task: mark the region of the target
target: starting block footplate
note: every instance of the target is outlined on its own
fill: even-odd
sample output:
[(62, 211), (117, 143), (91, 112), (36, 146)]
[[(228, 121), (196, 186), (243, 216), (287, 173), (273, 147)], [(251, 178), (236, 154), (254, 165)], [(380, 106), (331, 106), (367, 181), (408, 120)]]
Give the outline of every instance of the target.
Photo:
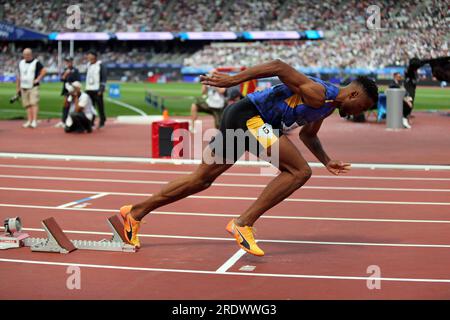
[(113, 216), (107, 219), (107, 222), (110, 227), (112, 232), (112, 236), (111, 240), (104, 239), (99, 241), (83, 240), (70, 240), (53, 217), (43, 220), (42, 224), (47, 234), (47, 238), (27, 238), (23, 240), (24, 246), (30, 247), (32, 252), (51, 252), (67, 254), (76, 250), (114, 251), (117, 252), (136, 252), (136, 249), (133, 245), (127, 244), (123, 234), (123, 224), (117, 216)]

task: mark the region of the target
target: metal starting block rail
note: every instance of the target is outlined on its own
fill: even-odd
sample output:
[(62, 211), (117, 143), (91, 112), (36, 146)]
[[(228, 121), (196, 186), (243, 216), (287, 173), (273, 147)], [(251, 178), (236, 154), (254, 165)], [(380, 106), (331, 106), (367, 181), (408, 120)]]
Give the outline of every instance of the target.
[(106, 220), (112, 231), (112, 236), (111, 240), (104, 239), (99, 241), (83, 240), (70, 240), (53, 217), (43, 220), (42, 224), (47, 234), (47, 238), (32, 238), (25, 234), (20, 232), (21, 224), (18, 231), (10, 232), (5, 226), (5, 234), (0, 237), (0, 249), (17, 248), (21, 246), (30, 247), (32, 252), (51, 252), (67, 254), (78, 249), (83, 250), (126, 252), (136, 252), (136, 248), (132, 245), (128, 244), (123, 234), (123, 224), (117, 216), (112, 216)]

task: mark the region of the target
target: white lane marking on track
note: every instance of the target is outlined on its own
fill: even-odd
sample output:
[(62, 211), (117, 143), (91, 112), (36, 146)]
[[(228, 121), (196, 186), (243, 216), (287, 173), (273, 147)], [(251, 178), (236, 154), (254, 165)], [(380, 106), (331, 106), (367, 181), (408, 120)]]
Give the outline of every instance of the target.
[(156, 268), (142, 267), (120, 266), (96, 264), (89, 264), (73, 262), (56, 262), (37, 260), (32, 260), (12, 259), (0, 258), (0, 262), (9, 263), (15, 263), (41, 265), (60, 266), (73, 266), (75, 265), (80, 267), (102, 269), (103, 269), (138, 271), (159, 272), (182, 273), (200, 274), (211, 275), (218, 275), (258, 277), (292, 278), (305, 279), (319, 279), (342, 280), (356, 280), (371, 281), (375, 280), (395, 282), (415, 282), (438, 283), (450, 283), (450, 279), (438, 279), (416, 278), (409, 278), (371, 277), (356, 276), (326, 275), (285, 274), (261, 273), (228, 272), (219, 274), (214, 271), (179, 269), (172, 269)]
[[(27, 159), (61, 160), (89, 161), (110, 162), (124, 162), (137, 163), (160, 164), (185, 164), (189, 165), (202, 163), (199, 159), (162, 159), (156, 158), (134, 157), (106, 156), (89, 156), (81, 155), (59, 154), (18, 153), (6, 152), (0, 152), (0, 158)], [(369, 169), (373, 170), (378, 169), (411, 170), (450, 170), (450, 165), (435, 165), (427, 164), (423, 165), (403, 164), (389, 164), (353, 163), (351, 168)], [(234, 164), (238, 166), (263, 167), (269, 167), (270, 163), (263, 161), (245, 161), (239, 160)], [(316, 162), (307, 162), (312, 167), (318, 167), (323, 168), (323, 164)]]
[[(387, 205), (385, 204), (394, 205), (425, 205), (446, 206), (450, 206), (450, 202), (436, 202), (406, 201), (394, 201), (372, 200), (352, 200), (330, 199), (326, 199), (292, 198), (288, 198), (283, 200), (283, 202), (300, 202), (323, 203), (338, 203), (361, 204), (376, 204)], [(186, 198), (197, 199), (205, 199), (228, 200), (232, 200), (253, 201), (257, 199), (256, 197), (247, 197), (225, 196), (207, 196), (193, 195)], [(133, 195), (140, 196), (140, 194), (127, 193), (127, 195)], [(118, 193), (106, 192), (107, 193), (113, 195), (113, 194), (118, 195)], [(153, 194), (144, 194), (144, 196), (150, 196)]]
[[(262, 215), (261, 219), (277, 219), (300, 220), (338, 221), (377, 222), (406, 223), (429, 223), (446, 224), (450, 223), (450, 220), (438, 220), (416, 219), (410, 219), (366, 218), (353, 218), (331, 217), (322, 217), (300, 216), (265, 215)], [(167, 211), (162, 211), (154, 210), (151, 214), (164, 215), (200, 216), (217, 217), (237, 217), (238, 214), (211, 213), (191, 212)], [(0, 206), (9, 207), (19, 207), (41, 209), (63, 209), (58, 207), (11, 204), (0, 204)], [(108, 209), (82, 208), (86, 211), (115, 212), (118, 210), (112, 209)], [(47, 192), (65, 192), (62, 190), (50, 190)], [(107, 193), (114, 196), (117, 193)], [(93, 192), (85, 192), (89, 194)], [(127, 196), (131, 194), (123, 194)], [(82, 193), (81, 192), (74, 192), (76, 193)]]
[(97, 193), (99, 194), (95, 194), (89, 197), (67, 203), (57, 206), (59, 208), (64, 208), (74, 206), (84, 202), (103, 197), (108, 195), (108, 193)]
[(239, 267), (239, 271), (246, 271), (251, 272), (255, 270), (256, 266), (249, 265), (246, 265), (242, 266), (240, 269)]
[[(160, 174), (174, 174), (183, 175), (192, 173), (192, 171), (168, 170), (150, 170), (128, 169), (98, 168), (84, 168), (57, 166), (41, 166), (19, 165), (10, 165), (0, 164), (0, 167), (11, 168), (43, 169), (52, 170), (84, 171), (105, 172), (141, 173)], [(450, 178), (441, 178), (419, 177), (400, 177), (378, 176), (353, 176), (313, 175), (311, 179), (336, 179), (343, 180), (347, 179), (368, 180), (377, 180), (422, 181), (450, 181)], [(258, 172), (252, 173), (226, 172), (221, 175), (228, 176), (264, 177), (273, 177), (277, 175), (263, 175)]]
[(242, 249), (240, 249), (232, 256), (222, 265), (216, 270), (216, 273), (224, 273), (228, 271), (240, 258), (246, 254), (246, 252)]
[[(450, 244), (424, 244), (402, 243), (387, 243), (365, 242), (348, 242), (326, 241), (293, 240), (265, 239), (259, 239), (257, 243), (271, 243), (294, 244), (319, 245), (331, 245), (354, 246), (363, 246), (386, 247), (422, 248), (443, 248), (447, 249), (450, 248)], [(173, 235), (151, 234), (139, 234), (140, 237), (157, 238), (182, 239), (200, 240), (217, 241), (236, 241), (232, 238), (212, 237), (191, 236)], [(110, 235), (112, 233), (91, 231), (71, 230), (63, 230), (64, 232), (72, 234), (95, 235)], [(44, 229), (36, 228), (23, 228), (24, 231), (44, 232)], [(0, 227), (0, 229), (4, 229), (4, 227)]]
[(124, 107), (137, 113), (141, 115), (142, 116), (147, 116), (147, 114), (142, 110), (136, 107), (122, 101), (112, 99), (107, 97), (106, 100), (117, 105)]
[[(130, 184), (141, 184), (164, 185), (171, 181), (169, 180), (133, 180), (113, 179), (91, 178), (60, 177), (50, 176), (34, 176), (12, 175), (0, 175), (0, 178), (9, 179), (18, 179), (41, 180), (70, 181), (97, 182), (119, 183)], [(409, 188), (388, 188), (366, 187), (347, 187), (325, 186), (304, 186), (300, 189), (330, 190), (340, 190), (363, 191), (390, 191), (413, 192), (450, 192), (450, 189)], [(212, 186), (217, 187), (234, 187), (257, 188), (265, 188), (268, 184), (243, 184), (221, 183), (213, 183)]]

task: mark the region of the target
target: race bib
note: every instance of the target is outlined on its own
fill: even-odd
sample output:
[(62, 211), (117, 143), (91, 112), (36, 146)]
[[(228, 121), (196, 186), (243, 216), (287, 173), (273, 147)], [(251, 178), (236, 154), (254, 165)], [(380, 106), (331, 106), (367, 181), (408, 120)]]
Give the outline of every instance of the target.
[(264, 122), (260, 116), (255, 116), (250, 119), (246, 122), (248, 130), (262, 146), (266, 149), (275, 143), (278, 139), (273, 130), (272, 126), (269, 124)]

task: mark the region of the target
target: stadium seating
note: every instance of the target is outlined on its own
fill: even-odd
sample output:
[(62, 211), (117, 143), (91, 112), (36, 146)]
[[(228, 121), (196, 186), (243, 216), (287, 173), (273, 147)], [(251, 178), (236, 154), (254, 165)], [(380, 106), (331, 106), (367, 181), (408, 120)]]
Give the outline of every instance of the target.
[[(445, 1), (425, 0), (396, 1), (392, 0), (380, 1), (382, 13), (381, 27), (387, 29), (383, 31), (367, 30), (365, 23), (367, 17), (366, 8), (372, 3), (367, 0), (336, 0), (324, 2), (305, 0), (238, 0), (234, 1), (218, 0), (121, 0), (106, 3), (83, 0), (78, 0), (82, 11), (82, 31), (92, 32), (143, 31), (231, 31), (258, 30), (298, 30), (319, 29), (325, 31), (325, 40), (318, 41), (269, 42), (232, 46), (222, 43), (195, 48), (196, 52), (189, 54), (180, 46), (171, 48), (170, 53), (154, 53), (151, 48), (129, 49), (107, 47), (101, 50), (102, 61), (120, 63), (175, 63), (195, 67), (226, 65), (250, 65), (266, 60), (280, 58), (295, 66), (353, 68), (381, 68), (385, 66), (405, 66), (409, 59), (416, 56), (425, 59), (449, 55), (448, 18), (448, 5)], [(42, 32), (64, 31), (66, 15), (64, 2), (57, 0), (40, 1), (26, 0), (16, 1), (13, 6), (11, 1), (0, 0), (0, 19)], [(14, 52), (4, 44), (0, 58), (0, 74), (13, 73), (22, 48), (19, 43)], [(42, 47), (34, 48), (40, 60), (52, 71), (57, 69), (56, 47)], [(83, 70), (84, 59), (82, 51), (75, 55), (75, 63)]]
[[(119, 31), (206, 31), (215, 30), (219, 31), (266, 30), (302, 30), (315, 29), (353, 31), (366, 28), (365, 23), (367, 17), (366, 8), (374, 3), (367, 0), (332, 0), (327, 2), (304, 0), (237, 0), (233, 1), (219, 0), (122, 0), (107, 2), (97, 2), (85, 0), (79, 0), (75, 2), (81, 6), (82, 14), (82, 31), (114, 32)], [(384, 0), (378, 1), (382, 14), (381, 26), (390, 29), (448, 29), (448, 5), (447, 1), (431, 0), (412, 0), (406, 1)], [(41, 1), (23, 0), (15, 2), (0, 0), (0, 18), (15, 24), (44, 32), (64, 31), (66, 18), (64, 2), (56, 0)]]
[(418, 30), (394, 30), (388, 34), (389, 39), (384, 32), (367, 31), (351, 32), (340, 32), (331, 37), (321, 41), (261, 42), (239, 46), (220, 43), (207, 46), (183, 61), (186, 66), (236, 65), (252, 65), (261, 61), (279, 58), (295, 66), (324, 67), (382, 68), (393, 65), (403, 66), (407, 64), (410, 58), (417, 57), (425, 59), (448, 55), (448, 40), (446, 40), (447, 32), (443, 29), (434, 29), (424, 33)]

